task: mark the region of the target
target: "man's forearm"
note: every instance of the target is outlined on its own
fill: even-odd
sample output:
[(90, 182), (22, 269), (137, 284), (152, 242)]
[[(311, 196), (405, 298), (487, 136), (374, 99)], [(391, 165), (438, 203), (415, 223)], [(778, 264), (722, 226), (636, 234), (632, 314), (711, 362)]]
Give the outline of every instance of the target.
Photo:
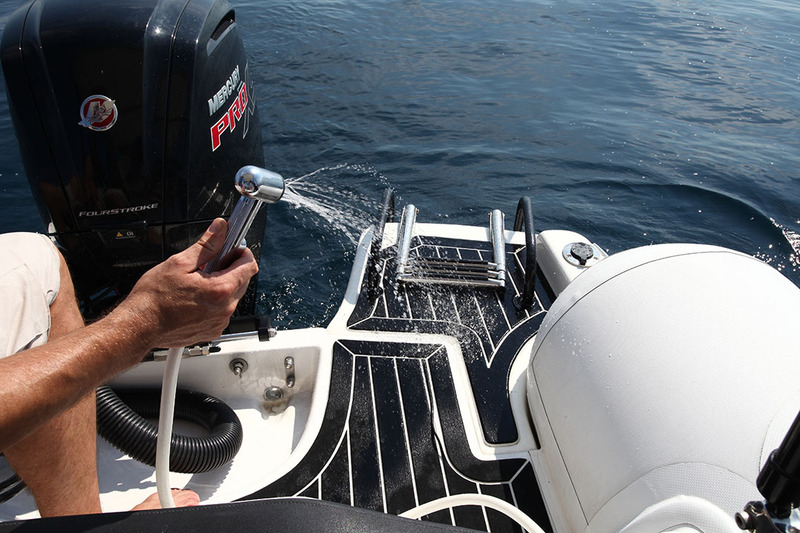
[(0, 450), (22, 438), (46, 420), (67, 409), (103, 382), (140, 361), (154, 347), (179, 347), (194, 342), (211, 340), (220, 336), (250, 280), (259, 270), (251, 252), (247, 249), (226, 269), (208, 274), (198, 270), (222, 249), (227, 227), (225, 220), (216, 219), (198, 242), (154, 267), (144, 274), (124, 301), (106, 317), (94, 324), (80, 329), (40, 346), (0, 360)]
[(30, 433), (45, 421), (75, 404), (103, 382), (140, 361), (150, 349), (148, 332), (124, 309), (120, 309), (96, 323), (41, 346), (8, 357), (0, 360), (0, 450), (16, 442)]

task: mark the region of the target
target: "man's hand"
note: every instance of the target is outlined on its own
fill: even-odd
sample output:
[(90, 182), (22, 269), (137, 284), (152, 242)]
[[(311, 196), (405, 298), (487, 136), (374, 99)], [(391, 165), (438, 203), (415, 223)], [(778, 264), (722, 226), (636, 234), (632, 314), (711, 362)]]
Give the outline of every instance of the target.
[(130, 313), (144, 326), (151, 343), (150, 348), (160, 347), (165, 348), (185, 346), (200, 341), (207, 341), (218, 337), (227, 325), (230, 317), (247, 288), (250, 278), (258, 272), (258, 266), (250, 250), (246, 249), (224, 270), (207, 274), (198, 270), (219, 252), (223, 246), (228, 225), (224, 219), (216, 219), (197, 243), (153, 268), (143, 275), (124, 302), (115, 311)]
[(149, 350), (156, 347), (182, 347), (198, 341), (214, 339), (221, 334), (252, 276), (259, 271), (251, 251), (245, 249), (226, 270), (206, 274), (197, 270), (212, 258), (223, 245), (228, 223), (217, 218), (197, 243), (153, 268), (143, 276), (126, 299), (106, 317), (86, 327), (80, 328), (40, 346), (0, 359), (0, 375), (4, 384), (0, 389), (0, 451), (12, 446), (78, 402), (103, 382), (142, 360)]

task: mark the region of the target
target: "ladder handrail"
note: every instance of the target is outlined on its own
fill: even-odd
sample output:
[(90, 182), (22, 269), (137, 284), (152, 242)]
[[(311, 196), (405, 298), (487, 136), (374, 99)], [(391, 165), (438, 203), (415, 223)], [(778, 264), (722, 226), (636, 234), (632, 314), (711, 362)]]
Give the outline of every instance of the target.
[(394, 222), (395, 204), (394, 188), (388, 187), (384, 191), (381, 203), (381, 210), (377, 222), (370, 249), (370, 256), (368, 260), (367, 286), (369, 298), (377, 296), (378, 292), (378, 285), (380, 278), (380, 254), (386, 222)]
[(534, 302), (535, 284), (535, 275), (537, 266), (535, 234), (531, 199), (527, 196), (522, 196), (519, 201), (514, 222), (514, 231), (521, 231), (524, 227), (526, 245), (525, 262), (524, 266), (525, 272), (523, 288), (521, 296), (515, 299), (514, 304), (520, 310), (524, 310), (530, 308)]

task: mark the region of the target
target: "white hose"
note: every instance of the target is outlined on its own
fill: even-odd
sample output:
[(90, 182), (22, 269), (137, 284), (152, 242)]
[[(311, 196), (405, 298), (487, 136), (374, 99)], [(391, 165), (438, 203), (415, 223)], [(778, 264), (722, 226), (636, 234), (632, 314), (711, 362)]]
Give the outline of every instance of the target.
[(156, 481), (158, 497), (162, 508), (174, 508), (175, 504), (172, 496), (169, 478), (169, 467), (170, 449), (178, 374), (184, 348), (171, 348), (168, 352), (165, 369), (163, 374), (156, 451)]
[(530, 533), (544, 533), (541, 527), (536, 524), (533, 520), (517, 508), (503, 500), (495, 497), (481, 494), (460, 494), (441, 498), (424, 504), (400, 514), (403, 518), (418, 519), (426, 515), (453, 507), (469, 505), (488, 507), (502, 513), (513, 520)]
[[(203, 272), (210, 273), (216, 270), (220, 263), (224, 264), (229, 252), (238, 246), (245, 247), (244, 238), (263, 202), (273, 203), (278, 201), (284, 192), (284, 181), (281, 176), (268, 170), (252, 166), (244, 166), (237, 172), (235, 182), (237, 190), (243, 195), (236, 204), (229, 220), (227, 234), (221, 251), (204, 266)], [(178, 373), (184, 348), (170, 348), (168, 354), (163, 376), (156, 451), (156, 482), (158, 495), (162, 508), (175, 508), (169, 480), (169, 460)]]

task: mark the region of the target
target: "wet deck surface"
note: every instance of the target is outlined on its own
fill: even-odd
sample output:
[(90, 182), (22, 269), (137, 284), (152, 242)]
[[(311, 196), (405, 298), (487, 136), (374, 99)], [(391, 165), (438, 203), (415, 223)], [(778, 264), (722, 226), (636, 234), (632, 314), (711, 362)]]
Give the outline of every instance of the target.
[[(397, 514), (439, 497), (476, 492), (501, 498), (517, 506), (547, 530), (551, 530), (531, 464), (526, 458), (517, 457), (490, 461), (478, 460), (470, 451), (456, 394), (456, 387), (446, 346), (435, 343), (358, 341), (342, 339), (334, 345), (331, 392), (323, 426), (307, 457), (287, 475), (250, 497), (307, 496)], [(395, 266), (392, 251), (379, 261), (384, 275), (377, 291), (364, 290), (347, 324), (351, 330), (415, 332), (453, 336), (460, 344), (486, 443), (502, 445), (516, 442), (518, 434), (507, 393), (509, 370), (522, 345), (536, 333), (550, 303), (547, 290), (537, 278), (535, 303), (529, 310), (519, 311), (513, 306), (524, 276), (522, 250), (509, 245), (506, 250), (509, 280), (505, 289), (398, 284), (394, 279)], [(518, 526), (495, 510), (463, 506), (452, 511), (441, 511), (426, 518), (437, 522), (493, 532), (520, 531)], [(414, 236), (411, 256), (491, 260), (491, 244)]]

